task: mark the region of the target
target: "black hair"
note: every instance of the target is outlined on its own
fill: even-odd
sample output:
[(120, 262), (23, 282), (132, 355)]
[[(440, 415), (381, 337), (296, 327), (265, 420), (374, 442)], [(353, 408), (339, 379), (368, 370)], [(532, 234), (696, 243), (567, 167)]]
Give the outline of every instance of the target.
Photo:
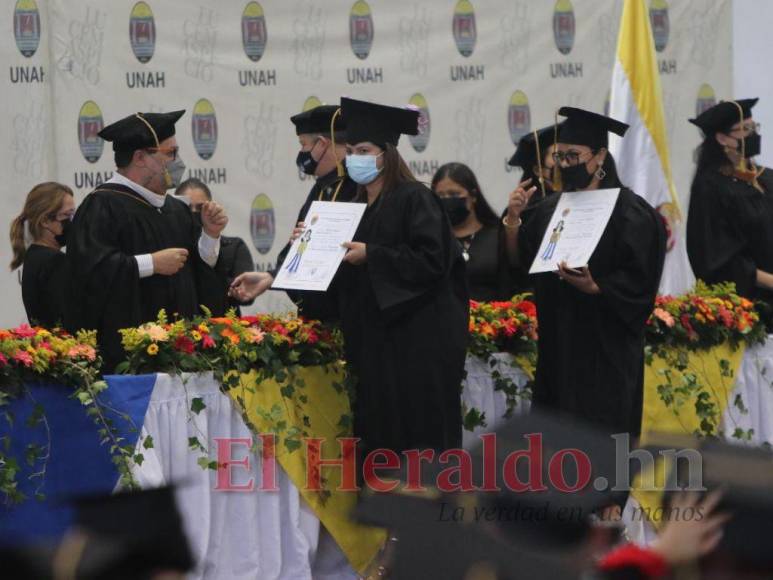
[(197, 178), (191, 177), (182, 182), (175, 190), (175, 195), (179, 196), (183, 195), (189, 189), (201, 189), (210, 202), (212, 199), (212, 194), (210, 189), (204, 182)]
[(473, 206), (476, 217), (483, 225), (490, 226), (499, 224), (499, 219), (485, 198), (482, 192), (477, 179), (474, 173), (467, 165), (457, 162), (452, 162), (443, 165), (439, 168), (433, 177), (431, 184), (431, 188), (434, 192), (438, 183), (444, 178), (448, 178), (465, 188), (470, 194), (475, 201)]
[(606, 174), (599, 184), (599, 189), (626, 187), (621, 182), (616, 166), (616, 163), (611, 153), (608, 150), (605, 159), (602, 165), (602, 169)]
[(115, 163), (117, 168), (121, 169), (127, 167), (131, 162), (135, 151), (133, 150), (129, 151), (125, 150), (115, 151), (114, 156)]
[(697, 159), (696, 174), (704, 171), (708, 169), (713, 169), (732, 168), (732, 162), (728, 157), (723, 147), (717, 140), (713, 133), (706, 137), (697, 150)]

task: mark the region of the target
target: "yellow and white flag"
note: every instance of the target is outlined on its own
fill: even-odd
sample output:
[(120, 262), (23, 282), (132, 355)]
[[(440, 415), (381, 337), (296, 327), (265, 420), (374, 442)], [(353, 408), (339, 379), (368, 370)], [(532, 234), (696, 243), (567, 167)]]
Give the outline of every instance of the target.
[(630, 128), (623, 139), (610, 133), (610, 151), (616, 160), (621, 181), (645, 199), (667, 219), (669, 228), (669, 248), (660, 288), (662, 293), (680, 293), (685, 291), (695, 282), (686, 254), (680, 208), (672, 178), (660, 80), (652, 31), (646, 0), (625, 0), (621, 20), (611, 90), (609, 116), (629, 124)]

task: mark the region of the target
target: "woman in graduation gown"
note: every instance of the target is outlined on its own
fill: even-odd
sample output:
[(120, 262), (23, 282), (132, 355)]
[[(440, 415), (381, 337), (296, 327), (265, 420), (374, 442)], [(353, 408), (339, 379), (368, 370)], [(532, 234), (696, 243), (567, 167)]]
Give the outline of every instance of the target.
[[(558, 113), (567, 118), (560, 130), (556, 158), (560, 163), (564, 191), (582, 191), (611, 188), (621, 188), (609, 222), (587, 266), (576, 270), (557, 263), (557, 271), (533, 276), (540, 329), (539, 355), (533, 399), (534, 405), (567, 413), (591, 423), (611, 434), (626, 432), (636, 436), (640, 431), (643, 391), (645, 324), (653, 308), (665, 256), (665, 230), (657, 212), (642, 198), (620, 184), (612, 157), (607, 150), (609, 130), (623, 136), (628, 126), (601, 115), (570, 107), (562, 107)], [(505, 220), (511, 256), (526, 270), (530, 268), (560, 196), (554, 196), (536, 207), (530, 221), (521, 223), (520, 216), (538, 187), (519, 188), (511, 195)]]
[(693, 180), (687, 226), (687, 248), (690, 261), (696, 277), (708, 283), (734, 282), (739, 295), (761, 302), (768, 329), (773, 331), (773, 187), (773, 174), (765, 168), (757, 167), (752, 160), (760, 151), (760, 136), (750, 111), (758, 99), (721, 102), (690, 121), (702, 130), (705, 138), (700, 148), (695, 176)]
[(494, 212), (483, 195), (475, 175), (469, 167), (461, 163), (449, 163), (440, 167), (432, 179), (431, 189), (439, 196), (451, 224), (453, 233), (462, 246), (466, 264), (467, 280), (471, 299), (478, 301), (498, 301), (511, 299), (518, 291), (517, 272), (511, 267), (505, 248), (505, 236), (500, 220)]
[(351, 178), (360, 185), (357, 199), (368, 204), (353, 242), (348, 244), (339, 292), (347, 360), (357, 380), (354, 411), (354, 433), (360, 440), (362, 454), (382, 447), (399, 452), (411, 448), (446, 449), (461, 445), (461, 413), (460, 390), (467, 347), (469, 306), (461, 247), (454, 237), (439, 198), (415, 179), (396, 149), (400, 134), (417, 134), (419, 112), (341, 98), (342, 115), (347, 126), (347, 170)]
[[(66, 255), (60, 250), (67, 244), (67, 236), (75, 209), (73, 191), (65, 185), (53, 182), (45, 182), (37, 185), (28, 193), (23, 210), (12, 222), (10, 233), (13, 257), (10, 267), (13, 271), (23, 265), (22, 278), (22, 297), (29, 323), (51, 328), (63, 323), (66, 304), (66, 295), (69, 282)], [(33, 242), (27, 247), (25, 230), (29, 232)]]

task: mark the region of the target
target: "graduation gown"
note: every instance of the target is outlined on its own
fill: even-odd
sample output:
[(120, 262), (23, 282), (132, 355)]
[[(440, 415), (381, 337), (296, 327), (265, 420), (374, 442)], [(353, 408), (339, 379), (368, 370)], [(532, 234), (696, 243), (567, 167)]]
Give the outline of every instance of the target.
[[(239, 275), (245, 272), (250, 272), (255, 270), (253, 259), (247, 244), (239, 237), (220, 236), (220, 251), (215, 268), (216, 272), (223, 278), (228, 286)], [(234, 307), (240, 316), (241, 313), (239, 306), (252, 304), (254, 300), (244, 302), (240, 302), (232, 298), (228, 298), (228, 308)]]
[[(335, 297), (335, 288), (338, 282), (337, 275), (331, 282), (327, 292), (287, 290), (288, 295), (298, 308), (299, 314), (309, 319), (315, 319), (327, 323), (337, 323), (339, 318), (337, 301)], [(337, 169), (321, 177), (316, 180), (299, 212), (295, 223), (303, 221), (313, 201), (331, 201), (342, 178), (337, 175)], [(357, 192), (357, 184), (346, 175), (336, 197), (336, 201), (348, 202), (353, 200)], [(292, 244), (288, 242), (278, 255), (275, 269), (271, 273), (275, 278), (290, 249)]]
[[(609, 222), (589, 263), (590, 272), (602, 292), (597, 295), (584, 294), (551, 272), (533, 276), (539, 324), (538, 359), (533, 397), (534, 406), (565, 412), (591, 423), (611, 434), (625, 432), (638, 435), (640, 431), (643, 393), (645, 323), (653, 309), (665, 257), (666, 234), (661, 218), (647, 202), (627, 188), (622, 188)], [(536, 255), (543, 236), (560, 196), (556, 195), (535, 206), (533, 215), (521, 227), (519, 233), (520, 262), (527, 271)]]
[[(71, 298), (68, 307), (68, 326), (71, 330), (96, 328), (106, 371), (110, 372), (124, 357), (118, 330), (155, 320), (160, 309), (165, 309), (169, 317), (189, 317), (200, 313), (199, 304), (206, 305), (216, 316), (225, 312), (227, 287), (226, 280), (200, 258), (198, 245), (201, 229), (187, 205), (171, 196), (166, 196), (164, 206), (157, 210), (129, 188), (115, 183), (106, 183), (87, 196), (76, 212), (68, 245), (67, 257), (71, 275)], [(175, 247), (188, 249), (188, 259), (182, 269), (173, 276), (155, 275), (140, 279), (135, 256)]]
[(687, 244), (688, 256), (696, 277), (708, 283), (733, 281), (739, 294), (750, 299), (761, 300), (773, 308), (773, 291), (760, 288), (756, 286), (756, 274), (757, 268), (773, 274), (773, 174), (767, 168), (757, 180), (765, 191), (761, 192), (750, 184), (716, 170), (706, 170), (696, 174), (692, 186), (687, 225)]
[(341, 264), (338, 293), (347, 361), (355, 377), (354, 434), (362, 439), (359, 445), (362, 453), (382, 447), (400, 451), (411, 448), (447, 449), (461, 445), (461, 412), (460, 391), (467, 347), (469, 306), (461, 247), (455, 239), (438, 198), (424, 185), (415, 182), (401, 184), (394, 190), (382, 193), (366, 211), (354, 240), (367, 243), (367, 261), (361, 265)]
[(509, 260), (506, 253), (504, 233), (501, 226), (485, 226), (473, 235), (467, 252), (469, 257), (466, 267), (468, 285), (471, 299), (478, 301), (499, 301), (511, 299), (519, 290), (519, 272), (510, 267)]
[(62, 252), (42, 245), (32, 244), (27, 250), (24, 258), (22, 274), (22, 296), (25, 309), (30, 324), (38, 324), (47, 328), (52, 328), (63, 323), (65, 319), (64, 315), (69, 279), (67, 273), (66, 255)]

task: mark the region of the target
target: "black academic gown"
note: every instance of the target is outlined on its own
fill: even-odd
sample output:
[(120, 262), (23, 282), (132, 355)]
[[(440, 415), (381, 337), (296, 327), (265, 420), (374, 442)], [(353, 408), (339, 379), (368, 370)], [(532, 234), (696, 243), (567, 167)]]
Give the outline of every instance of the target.
[[(247, 245), (241, 238), (237, 237), (221, 236), (220, 241), (220, 251), (215, 268), (216, 272), (230, 285), (233, 280), (242, 273), (254, 271), (254, 264), (252, 256)], [(229, 308), (234, 308), (239, 316), (241, 313), (240, 306), (251, 305), (255, 299), (244, 302), (240, 302), (233, 298), (229, 298), (228, 303)]]
[(467, 252), (468, 256), (466, 269), (470, 298), (477, 301), (501, 301), (510, 299), (523, 288), (519, 283), (518, 271), (510, 267), (509, 260), (506, 253), (503, 226), (499, 225), (491, 225), (483, 227), (470, 238)]
[(461, 247), (455, 239), (438, 198), (421, 183), (406, 183), (380, 195), (366, 211), (354, 240), (367, 243), (367, 262), (361, 265), (341, 264), (338, 292), (347, 361), (355, 377), (354, 434), (362, 439), (359, 445), (363, 453), (381, 447), (400, 451), (413, 448), (447, 449), (461, 445), (461, 414), (460, 391), (467, 346), (469, 309)]
[[(687, 225), (687, 247), (689, 259), (696, 277), (708, 283), (733, 281), (739, 294), (747, 298), (766, 302), (769, 308), (773, 308), (773, 292), (756, 286), (756, 269), (773, 273), (773, 174), (767, 168), (757, 180), (765, 191), (761, 192), (750, 184), (716, 170), (707, 170), (696, 174), (692, 186)], [(769, 328), (773, 327), (772, 318), (768, 320)]]
[[(163, 308), (169, 317), (189, 317), (200, 313), (199, 305), (206, 305), (216, 316), (225, 312), (227, 289), (226, 280), (200, 258), (198, 245), (201, 229), (187, 205), (171, 196), (166, 196), (164, 205), (160, 210), (153, 207), (129, 188), (116, 183), (106, 183), (87, 196), (76, 212), (68, 245), (67, 257), (71, 275), (71, 299), (68, 309), (68, 327), (73, 331), (81, 328), (98, 330), (99, 344), (106, 372), (110, 372), (124, 357), (118, 330), (154, 320)], [(173, 276), (154, 275), (140, 279), (135, 256), (152, 253), (167, 248), (184, 248), (188, 250), (188, 259), (183, 268)]]
[[(309, 319), (319, 320), (325, 323), (337, 323), (339, 319), (338, 307), (335, 295), (335, 288), (338, 283), (337, 275), (331, 282), (327, 292), (313, 291), (298, 291), (290, 290), (286, 291), (298, 308), (299, 314)], [(303, 221), (313, 201), (331, 201), (338, 190), (335, 201), (348, 202), (353, 200), (357, 192), (357, 184), (347, 176), (342, 179), (337, 174), (337, 170), (334, 170), (316, 180), (299, 212), (295, 223)], [(288, 243), (280, 252), (277, 258), (276, 267), (271, 273), (275, 278), (290, 249), (292, 243)]]
[(24, 258), (22, 276), (22, 297), (28, 320), (32, 324), (38, 324), (47, 328), (52, 328), (63, 323), (65, 319), (64, 315), (69, 281), (67, 270), (66, 256), (63, 252), (44, 246), (33, 243), (28, 249)]
[[(598, 295), (589, 295), (578, 290), (551, 272), (533, 276), (539, 324), (538, 361), (533, 398), (535, 407), (558, 410), (592, 423), (610, 434), (628, 432), (635, 436), (640, 433), (643, 393), (645, 323), (653, 309), (665, 257), (666, 233), (660, 216), (646, 201), (628, 189), (623, 187), (608, 224), (589, 263), (590, 272), (602, 293)], [(533, 215), (520, 227), (519, 240), (521, 265), (529, 270), (560, 196), (556, 195), (535, 206)]]

